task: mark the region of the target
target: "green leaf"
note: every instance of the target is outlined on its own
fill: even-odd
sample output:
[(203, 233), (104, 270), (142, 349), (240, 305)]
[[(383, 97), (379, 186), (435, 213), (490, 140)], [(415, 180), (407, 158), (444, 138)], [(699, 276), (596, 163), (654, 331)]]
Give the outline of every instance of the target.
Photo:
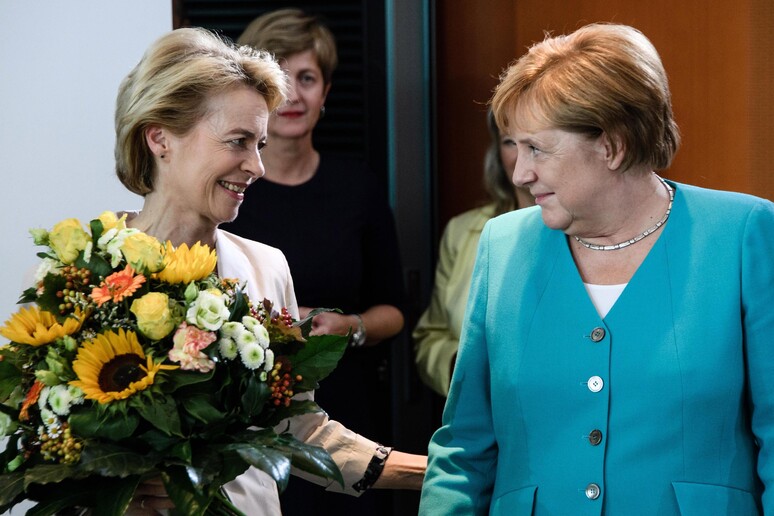
[(162, 432), (157, 429), (153, 428), (144, 433), (139, 436), (140, 439), (147, 444), (154, 450), (158, 452), (164, 452), (165, 450), (169, 450), (176, 446), (181, 442), (181, 438), (176, 436), (170, 436)]
[(80, 471), (78, 467), (62, 464), (43, 464), (28, 468), (24, 474), (25, 488), (34, 483), (39, 484), (44, 484), (59, 483), (66, 479), (83, 477), (88, 476), (88, 472)]
[(99, 239), (103, 235), (104, 227), (102, 221), (98, 219), (90, 220), (90, 228), (93, 242), (93, 246), (96, 248)]
[(3, 473), (0, 477), (0, 507), (13, 502), (19, 495), (21, 495), (24, 491), (24, 474), (20, 472), (15, 472), (11, 473)]
[(143, 454), (112, 444), (96, 441), (87, 441), (83, 449), (79, 466), (81, 470), (107, 477), (127, 477), (133, 475), (141, 475), (154, 469), (159, 460), (157, 454)]
[(270, 390), (267, 384), (259, 381), (255, 375), (249, 376), (245, 390), (241, 398), (242, 407), (247, 417), (252, 418), (260, 415), (270, 395)]
[(192, 372), (177, 370), (168, 375), (169, 380), (168, 383), (171, 386), (168, 392), (173, 392), (182, 387), (183, 387), (208, 381), (212, 379), (214, 374), (214, 370), (208, 373)]
[[(21, 432), (17, 432), (7, 436), (7, 440), (5, 444), (5, 448), (0, 455), (0, 479), (2, 479), (5, 472), (14, 470), (14, 468), (8, 469), (9, 464), (18, 458), (22, 452), (20, 452), (18, 443), (22, 436)], [(3, 505), (2, 500), (0, 500), (0, 506)], [(0, 405), (0, 407), (4, 407), (4, 405)]]
[(291, 470), (291, 460), (283, 452), (261, 444), (235, 444), (228, 447), (234, 450), (245, 462), (269, 474), (276, 481), (280, 491), (284, 491), (288, 483)]
[(219, 411), (211, 402), (210, 398), (206, 396), (196, 396), (182, 400), (182, 404), (186, 412), (203, 423), (207, 424), (216, 422), (222, 420), (225, 416), (225, 414)]
[(113, 273), (114, 271), (109, 261), (99, 254), (95, 252), (92, 252), (89, 263), (84, 260), (84, 252), (82, 251), (78, 256), (74, 263), (77, 266), (81, 268), (86, 268), (91, 271), (93, 278), (103, 279)]
[(113, 487), (108, 491), (109, 495), (96, 496), (92, 514), (97, 515), (125, 515), (142, 477), (138, 476), (132, 476), (113, 483)]
[(235, 451), (228, 449), (229, 445), (218, 444), (199, 449), (194, 455), (193, 466), (196, 473), (195, 477), (201, 485), (214, 485), (221, 486), (234, 479), (245, 472), (249, 466), (245, 461), (241, 459)]
[(192, 450), (190, 441), (185, 441), (179, 442), (169, 449), (165, 455), (178, 458), (186, 463), (191, 463), (192, 459)]
[(56, 297), (56, 292), (65, 288), (66, 280), (63, 275), (48, 273), (43, 280), (43, 294), (36, 298), (36, 302), (42, 310), (47, 311), (57, 316), (60, 321), (60, 323), (62, 318), (59, 315), (59, 309), (60, 299)]
[(139, 402), (133, 405), (144, 419), (160, 430), (168, 435), (173, 435), (182, 436), (181, 424), (177, 407), (173, 398), (169, 396), (154, 397), (152, 402)]
[(304, 338), (308, 338), (312, 327), (313, 317), (321, 313), (328, 312), (333, 312), (342, 313), (341, 309), (322, 308), (318, 307), (310, 311), (306, 317), (294, 323), (294, 325), (300, 328)]
[(66, 509), (79, 506), (81, 502), (85, 500), (87, 495), (81, 492), (60, 496), (45, 499), (26, 512), (26, 516), (53, 516)]
[(65, 509), (79, 507), (94, 507), (92, 513), (107, 516), (120, 516), (124, 514), (138, 481), (138, 477), (125, 479), (91, 476), (78, 480), (68, 480), (43, 487), (39, 486), (29, 490), (29, 498), (36, 501), (43, 500), (27, 513), (28, 515), (45, 516), (54, 515)]
[(133, 414), (122, 414), (116, 413), (107, 415), (100, 417), (96, 410), (88, 408), (81, 410), (77, 409), (72, 412), (68, 419), (72, 432), (82, 438), (104, 438), (117, 441), (128, 437), (132, 435), (136, 429), (139, 423), (139, 418)]
[(317, 403), (311, 400), (291, 400), (291, 403), (289, 407), (281, 407), (273, 410), (269, 417), (264, 417), (260, 419), (260, 425), (266, 427), (274, 427), (287, 418), (298, 415), (309, 413), (322, 412), (323, 410)]
[(186, 468), (180, 467), (169, 467), (161, 475), (164, 482), (167, 493), (176, 507), (172, 510), (172, 514), (199, 516), (205, 514), (209, 505), (212, 501), (213, 495), (209, 495), (196, 488), (192, 482), (191, 477), (196, 478), (196, 473)]
[(37, 289), (34, 287), (30, 287), (22, 292), (21, 296), (17, 302), (19, 304), (36, 302), (37, 298)]
[(249, 308), (246, 297), (241, 289), (237, 289), (234, 297), (234, 301), (230, 309), (230, 314), (229, 321), (241, 321), (242, 317), (249, 314)]
[(7, 400), (10, 395), (13, 391), (22, 381), (22, 373), (20, 369), (8, 361), (2, 360), (0, 363), (0, 401)]
[(342, 475), (336, 464), (326, 450), (320, 447), (310, 445), (300, 441), (291, 434), (283, 434), (279, 436), (280, 445), (276, 448), (283, 450), (292, 452), (292, 465), (301, 470), (318, 476), (335, 480), (343, 487), (344, 483)]
[(315, 389), (318, 382), (328, 376), (335, 368), (347, 348), (348, 340), (347, 336), (327, 335), (310, 336), (306, 343), (292, 360), (293, 373), (302, 375), (303, 380), (295, 385), (294, 389), (297, 393)]

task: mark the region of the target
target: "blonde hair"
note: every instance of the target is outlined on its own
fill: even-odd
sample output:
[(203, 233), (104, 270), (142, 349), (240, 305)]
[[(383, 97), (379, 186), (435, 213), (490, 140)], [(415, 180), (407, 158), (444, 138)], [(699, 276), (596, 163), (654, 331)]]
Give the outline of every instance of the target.
[(621, 169), (626, 170), (635, 165), (646, 165), (657, 170), (668, 168), (679, 147), (680, 137), (673, 115), (667, 77), (658, 53), (651, 43), (640, 31), (625, 25), (595, 23), (585, 26), (568, 35), (549, 37), (534, 45), (503, 74), (491, 101), (497, 124), (506, 129), (518, 106), (547, 126), (593, 136), (607, 134), (615, 151), (624, 151)]
[(151, 125), (163, 126), (175, 134), (186, 135), (207, 112), (207, 99), (240, 85), (252, 87), (263, 96), (270, 111), (275, 109), (286, 99), (287, 77), (270, 54), (245, 46), (238, 47), (207, 30), (199, 28), (181, 28), (166, 34), (153, 43), (136, 66), (121, 83), (118, 94), (115, 117), (116, 137), (115, 155), (117, 176), (130, 191), (142, 196), (153, 191), (154, 165), (153, 156), (145, 141), (144, 130)]
[(326, 86), (331, 83), (332, 75), (338, 64), (337, 50), (334, 36), (328, 28), (315, 17), (308, 15), (299, 9), (290, 8), (272, 11), (258, 17), (249, 24), (238, 39), (238, 43), (269, 51), (279, 59), (287, 58), (295, 54), (310, 50), (314, 52)]

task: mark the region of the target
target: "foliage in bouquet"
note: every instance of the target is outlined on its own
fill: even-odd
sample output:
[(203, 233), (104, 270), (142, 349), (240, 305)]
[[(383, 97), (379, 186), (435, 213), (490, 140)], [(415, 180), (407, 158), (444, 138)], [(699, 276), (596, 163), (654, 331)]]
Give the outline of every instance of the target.
[(282, 489), (287, 484), (291, 466), (342, 482), (339, 470), (324, 450), (302, 443), (285, 431), (287, 417), (320, 410), (313, 401), (293, 399), (293, 395), (313, 389), (335, 366), (346, 347), (346, 336), (309, 336), (312, 314), (303, 321), (293, 321), (286, 308), (277, 308), (268, 300), (253, 304), (237, 280), (217, 277), (215, 251), (201, 245), (173, 247), (125, 225), (125, 220), (107, 211), (85, 229), (77, 219), (62, 220), (51, 231), (32, 230), (35, 243), (46, 247), (32, 287), (24, 292), (19, 303), (27, 303), (0, 328), (0, 335), (11, 341), (0, 349), (0, 435), (8, 438), (0, 457), (0, 513), (24, 499), (37, 501), (35, 514), (52, 514), (69, 507), (91, 507), (99, 514), (123, 514), (140, 482), (160, 476), (179, 514), (237, 513), (220, 488), (252, 465), (270, 474)]

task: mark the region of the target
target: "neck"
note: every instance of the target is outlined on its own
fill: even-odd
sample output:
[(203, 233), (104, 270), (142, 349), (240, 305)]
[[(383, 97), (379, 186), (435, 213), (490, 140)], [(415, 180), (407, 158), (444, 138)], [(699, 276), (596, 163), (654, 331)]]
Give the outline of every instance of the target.
[(181, 213), (177, 209), (166, 204), (159, 206), (153, 192), (146, 196), (142, 211), (134, 217), (127, 220), (127, 226), (138, 229), (154, 237), (163, 243), (169, 240), (176, 247), (184, 243), (191, 246), (197, 242), (207, 245), (213, 250), (215, 245), (216, 226), (207, 220), (193, 214)]
[(319, 164), (319, 153), (312, 147), (311, 136), (296, 139), (272, 138), (262, 154), (262, 158), (266, 172), (264, 177), (273, 182), (286, 185), (296, 185), (304, 183), (313, 177)]
[(607, 211), (615, 217), (617, 212), (620, 216), (620, 221), (615, 231), (592, 236), (572, 235), (577, 243), (588, 249), (609, 251), (625, 248), (659, 231), (666, 222), (671, 211), (673, 192), (672, 188), (654, 173), (650, 173), (644, 176), (644, 182), (636, 186), (636, 180), (634, 190), (629, 190), (629, 195), (620, 195), (619, 209)]

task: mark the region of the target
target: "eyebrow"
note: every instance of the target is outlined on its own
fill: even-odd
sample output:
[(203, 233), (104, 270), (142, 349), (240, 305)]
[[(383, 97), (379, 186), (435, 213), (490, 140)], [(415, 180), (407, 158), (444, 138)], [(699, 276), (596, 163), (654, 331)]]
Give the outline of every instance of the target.
[(245, 129), (241, 128), (235, 128), (228, 131), (227, 134), (239, 134), (244, 136), (248, 138), (257, 138), (256, 134), (250, 130)]

